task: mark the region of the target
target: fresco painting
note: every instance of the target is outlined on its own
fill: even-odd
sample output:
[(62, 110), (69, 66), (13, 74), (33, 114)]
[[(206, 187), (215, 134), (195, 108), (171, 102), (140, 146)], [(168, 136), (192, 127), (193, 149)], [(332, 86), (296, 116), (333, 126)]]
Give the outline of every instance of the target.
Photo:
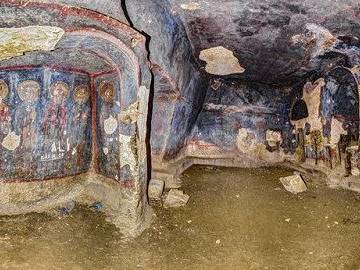
[(120, 128), (120, 124), (118, 120), (118, 116), (121, 110), (120, 102), (119, 79), (109, 76), (105, 78), (101, 78), (96, 82), (97, 88), (97, 119), (98, 127), (97, 131), (98, 155), (98, 167), (99, 173), (103, 174), (104, 176), (112, 178), (116, 180), (125, 180), (120, 177), (121, 168), (119, 151), (120, 149), (119, 132)]
[(84, 74), (58, 71), (44, 68), (33, 68), (35, 69), (4, 71), (0, 72), (0, 180), (37, 180), (75, 175), (89, 170), (91, 159), (91, 117), (90, 90), (90, 78)]

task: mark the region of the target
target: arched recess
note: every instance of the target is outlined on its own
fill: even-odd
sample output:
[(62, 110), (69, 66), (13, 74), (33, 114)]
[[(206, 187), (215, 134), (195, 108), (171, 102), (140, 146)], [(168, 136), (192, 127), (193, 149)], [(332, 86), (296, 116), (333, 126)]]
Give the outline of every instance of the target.
[[(57, 27), (64, 32), (54, 47), (48, 50), (36, 50), (22, 46), (10, 60), (3, 60), (19, 64), (25, 58), (32, 60), (35, 68), (46, 68), (39, 77), (44, 79), (48, 71), (58, 69), (58, 63), (46, 59), (59, 59), (49, 57), (54, 53), (58, 53), (64, 57), (68, 57), (67, 52), (76, 52), (83, 53), (101, 60), (113, 68), (113, 72), (99, 72), (85, 71), (91, 81), (92, 155), (91, 169), (87, 172), (86, 177), (104, 179), (105, 183), (109, 178), (115, 179), (118, 186), (102, 194), (104, 202), (108, 202), (112, 215), (119, 213), (113, 219), (127, 233), (135, 234), (141, 226), (145, 215), (147, 202), (146, 197), (147, 171), (146, 134), (146, 127), (148, 100), (151, 78), (147, 62), (147, 53), (145, 47), (145, 38), (127, 25), (97, 13), (82, 9), (50, 4), (32, 2), (26, 3), (26, 10), (22, 7), (23, 1), (10, 0), (0, 2), (0, 26), (6, 34), (6, 29), (30, 27), (32, 29), (48, 27)], [(99, 132), (99, 127), (104, 128), (106, 124), (112, 125), (111, 129), (117, 129), (116, 137), (118, 162), (118, 177), (110, 177), (104, 173), (99, 164), (99, 153), (103, 150), (99, 142), (103, 133)], [(98, 122), (97, 106), (99, 95), (99, 89), (103, 81), (108, 81), (110, 77), (119, 86), (115, 88), (119, 110), (115, 113), (113, 123), (106, 123), (101, 126)], [(47, 204), (51, 204), (49, 198), (41, 198), (45, 185), (34, 184), (38, 188), (32, 187), (31, 194), (20, 204), (36, 202), (39, 207), (45, 210)], [(1, 209), (0, 213), (7, 214), (38, 210), (37, 206), (24, 208), (20, 211), (15, 202), (8, 202), (10, 211), (5, 206)], [(44, 176), (39, 179), (29, 179), (43, 182), (44, 178), (56, 181), (58, 177), (48, 177)], [(6, 188), (0, 188), (0, 202), (4, 199)], [(28, 45), (28, 40), (21, 38), (15, 41)], [(17, 192), (25, 192), (25, 189), (17, 188)], [(21, 179), (17, 179), (17, 184), (21, 185)], [(43, 83), (44, 88), (51, 86)], [(33, 63), (27, 63), (28, 68)], [(73, 66), (69, 70), (76, 70)], [(27, 57), (31, 54), (35, 57)]]
[[(354, 73), (350, 69), (342, 67), (337, 67), (328, 72), (324, 79), (326, 83), (322, 90), (321, 97), (321, 113), (324, 119), (324, 128), (323, 132), (326, 137), (330, 137), (337, 136), (340, 131), (343, 135), (347, 145), (353, 141), (357, 141), (359, 138), (359, 99), (358, 84)], [(339, 130), (335, 130), (337, 125)]]
[[(57, 48), (62, 49), (86, 50), (101, 57), (114, 66), (115, 70), (114, 77), (119, 79), (120, 87), (118, 104), (119, 110), (115, 124), (120, 131), (118, 141), (120, 169), (126, 165), (130, 168), (131, 177), (127, 179), (127, 186), (134, 187), (140, 183), (146, 185), (146, 179), (142, 179), (146, 174), (147, 167), (146, 160), (146, 147), (145, 143), (146, 133), (147, 97), (148, 94), (146, 85), (141, 85), (140, 69), (141, 69), (138, 59), (132, 50), (127, 47), (124, 43), (112, 36), (106, 33), (92, 29), (81, 29), (66, 33), (63, 39), (58, 43)], [(93, 104), (95, 104), (95, 98), (99, 96), (99, 88), (102, 83), (101, 74), (96, 74), (92, 76), (93, 99), (94, 98)], [(103, 150), (98, 145), (94, 145), (93, 150), (95, 151), (94, 160), (95, 171), (99, 172), (98, 163), (98, 153)], [(92, 131), (98, 135), (94, 143), (99, 139), (99, 135), (98, 128), (101, 126), (97, 117), (93, 119), (96, 130)], [(97, 114), (97, 108), (92, 112)], [(119, 178), (115, 180), (124, 180)], [(78, 40), (78, 42), (73, 41)]]

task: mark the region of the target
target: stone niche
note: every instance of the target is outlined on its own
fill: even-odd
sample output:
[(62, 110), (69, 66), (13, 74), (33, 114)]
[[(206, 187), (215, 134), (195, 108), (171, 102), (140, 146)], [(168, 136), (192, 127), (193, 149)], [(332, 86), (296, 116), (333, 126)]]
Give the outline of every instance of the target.
[[(149, 90), (151, 82), (144, 37), (127, 25), (120, 22), (88, 10), (43, 3), (30, 2), (24, 10), (22, 1), (4, 1), (0, 6), (0, 30), (2, 41), (0, 47), (0, 215), (10, 215), (53, 210), (72, 202), (90, 205), (101, 201), (101, 210), (125, 235), (136, 236), (146, 227), (148, 214), (146, 190), (148, 178), (147, 172), (146, 129)], [(20, 23), (9, 26), (8, 22), (15, 22), (14, 15), (23, 18)], [(52, 19), (52, 26), (46, 26), (49, 15)]]
[[(139, 184), (137, 178), (139, 174), (135, 173), (139, 165), (137, 158), (138, 142), (137, 126), (139, 103), (136, 102), (123, 111), (121, 84), (120, 77), (113, 71), (105, 75), (91, 76), (85, 72), (42, 67), (5, 67), (0, 73), (0, 180), (3, 185), (0, 192), (8, 203), (13, 201), (12, 196), (18, 196), (17, 202), (13, 204), (12, 211), (19, 213), (42, 209), (47, 210), (70, 201), (77, 201), (83, 203), (89, 203), (100, 200), (111, 209), (110, 219), (118, 225), (126, 224), (126, 218), (119, 219), (115, 210), (130, 209), (126, 203)], [(25, 210), (18, 206), (19, 201), (29, 209)], [(37, 206), (32, 203), (37, 200), (41, 201)], [(64, 195), (64, 188), (68, 193)], [(45, 199), (44, 204), (40, 203)]]

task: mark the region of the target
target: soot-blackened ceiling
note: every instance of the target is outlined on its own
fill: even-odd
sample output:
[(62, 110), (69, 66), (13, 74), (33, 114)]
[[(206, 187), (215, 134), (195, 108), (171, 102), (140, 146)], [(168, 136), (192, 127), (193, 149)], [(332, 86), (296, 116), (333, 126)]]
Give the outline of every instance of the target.
[[(221, 0), (95, 0), (37, 0), (33, 2), (41, 2), (86, 8), (103, 14), (131, 25), (149, 35), (150, 43), (163, 43), (167, 47), (172, 46), (179, 51), (189, 46), (195, 57), (190, 61), (195, 61), (204, 75), (212, 77), (214, 74), (223, 78), (272, 84), (290, 85), (302, 80), (328, 63), (326, 58), (341, 58), (345, 55), (357, 55), (351, 53), (352, 47), (347, 45), (347, 51), (333, 53), (324, 57), (325, 52), (336, 44), (336, 39), (345, 36), (351, 36), (357, 39), (360, 35), (360, 5), (358, 0), (330, 1), (326, 0)], [(161, 65), (161, 58), (171, 58), (174, 53), (160, 45), (150, 45), (150, 53), (157, 63)], [(209, 63), (209, 58), (221, 61), (232, 62), (230, 67), (223, 63)], [(155, 22), (157, 17), (162, 17), (163, 26)], [(181, 26), (186, 30), (185, 36), (179, 34)], [(213, 65), (220, 64), (220, 73)], [(188, 58), (188, 52), (184, 52), (184, 57)], [(173, 37), (163, 37), (172, 33)], [(214, 48), (216, 51), (205, 51)], [(162, 57), (155, 56), (162, 54)], [(180, 46), (175, 44), (185, 44)]]
[[(314, 69), (318, 68), (318, 62), (313, 59), (321, 53), (316, 46), (325, 45), (332, 40), (320, 40), (322, 39), (331, 39), (331, 34), (335, 37), (344, 36), (360, 37), (360, 2), (356, 0), (333, 1), (323, 0), (266, 0), (262, 1), (254, 0), (199, 0), (195, 1), (183, 0), (168, 0), (173, 6), (174, 13), (179, 14), (184, 22), (195, 56), (199, 56), (202, 50), (213, 47), (222, 46), (234, 52), (245, 72), (239, 73), (232, 77), (247, 80), (277, 84), (295, 81)], [(201, 66), (205, 66), (205, 62), (200, 62)]]

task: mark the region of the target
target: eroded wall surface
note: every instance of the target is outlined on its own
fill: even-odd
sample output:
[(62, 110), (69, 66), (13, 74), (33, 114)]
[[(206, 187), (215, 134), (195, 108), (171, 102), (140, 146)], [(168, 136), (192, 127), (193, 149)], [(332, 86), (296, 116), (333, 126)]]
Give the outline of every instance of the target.
[(278, 88), (262, 84), (250, 83), (240, 83), (236, 84), (225, 80), (215, 80), (209, 88), (203, 109), (198, 119), (188, 146), (188, 152), (191, 156), (206, 158), (207, 155), (220, 158), (232, 153), (236, 155), (245, 155), (252, 158), (267, 161), (275, 158), (281, 147), (282, 152), (289, 153), (294, 149), (294, 145), (289, 116), (289, 110), (292, 98), (291, 89)]
[(147, 32), (149, 39), (149, 60), (151, 61), (154, 87), (154, 92), (151, 100), (153, 105), (151, 112), (151, 146), (153, 168), (159, 168), (165, 165), (171, 160), (177, 157), (186, 144), (186, 140), (190, 134), (203, 104), (208, 82), (198, 69), (198, 65), (193, 53), (192, 48), (188, 39), (185, 27), (180, 15), (174, 11), (168, 1), (158, 0), (153, 1), (141, 0), (135, 1), (126, 1), (127, 10), (133, 26), (140, 31)]

